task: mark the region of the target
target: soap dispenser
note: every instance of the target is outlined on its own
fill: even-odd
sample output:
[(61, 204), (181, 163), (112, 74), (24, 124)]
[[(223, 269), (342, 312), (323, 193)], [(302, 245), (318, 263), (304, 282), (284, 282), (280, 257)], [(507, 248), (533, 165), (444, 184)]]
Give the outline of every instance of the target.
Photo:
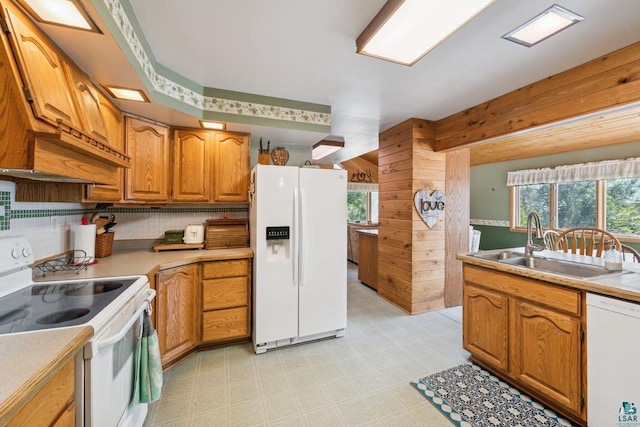
[(621, 252), (616, 249), (615, 242), (612, 240), (608, 242), (609, 247), (605, 253), (604, 257), (605, 269), (612, 271), (622, 271), (622, 256)]

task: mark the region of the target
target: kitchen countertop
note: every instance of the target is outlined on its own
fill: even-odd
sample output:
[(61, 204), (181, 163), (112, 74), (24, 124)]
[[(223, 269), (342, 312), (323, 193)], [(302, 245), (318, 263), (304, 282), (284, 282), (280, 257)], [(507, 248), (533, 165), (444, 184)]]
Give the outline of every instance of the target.
[(0, 425), (6, 425), (19, 409), (25, 405), (67, 361), (75, 355), (93, 335), (93, 328), (86, 326), (77, 326), (68, 328), (44, 330), (0, 336), (0, 377), (2, 381), (0, 385)]
[(249, 248), (235, 248), (235, 249), (195, 250), (182, 250), (155, 252), (151, 250), (137, 250), (133, 249), (114, 251), (111, 256), (98, 259), (98, 263), (88, 266), (86, 270), (82, 270), (77, 274), (73, 271), (48, 273), (43, 277), (41, 271), (36, 271), (35, 281), (49, 281), (73, 279), (138, 275), (152, 276), (159, 271), (188, 264), (206, 261), (246, 258), (253, 258), (253, 251)]
[[(623, 262), (623, 272), (588, 278), (581, 278), (547, 272), (474, 257), (472, 253), (457, 254), (457, 259), (469, 264), (514, 274), (525, 277), (548, 282), (584, 291), (597, 293), (640, 303), (640, 263)], [(595, 265), (604, 266), (603, 258), (569, 254), (553, 251), (545, 250), (534, 253), (534, 257), (544, 257)], [(524, 248), (508, 248), (495, 250), (481, 251), (485, 253), (497, 253), (505, 251), (524, 253)]]
[(374, 235), (377, 236), (378, 234), (378, 229), (360, 229), (356, 231), (358, 232), (358, 233)]
[[(78, 326), (61, 329), (52, 329), (0, 336), (0, 421), (0, 425), (5, 425), (8, 420), (37, 393), (65, 362), (84, 346), (93, 335), (93, 328), (85, 326)], [(77, 274), (73, 271), (62, 271), (50, 273), (43, 277), (41, 272), (36, 270), (34, 280), (39, 281), (51, 281), (73, 279), (88, 279), (102, 277), (145, 275), (149, 277), (162, 270), (198, 262), (245, 258), (253, 258), (253, 253), (250, 248), (203, 250), (183, 250), (159, 252), (131, 249), (115, 251), (111, 256), (98, 259), (98, 263), (89, 266)]]

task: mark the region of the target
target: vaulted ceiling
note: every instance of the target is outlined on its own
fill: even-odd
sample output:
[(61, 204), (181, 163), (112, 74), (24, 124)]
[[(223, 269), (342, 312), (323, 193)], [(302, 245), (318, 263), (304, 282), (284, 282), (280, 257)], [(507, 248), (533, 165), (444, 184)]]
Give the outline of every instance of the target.
[(411, 68), (355, 54), (355, 40), (386, 0), (261, 1), (257, 0), (82, 0), (105, 34), (78, 35), (78, 31), (42, 25), (43, 29), (98, 83), (143, 88), (152, 96), (152, 104), (117, 103), (123, 110), (180, 126), (197, 126), (201, 117), (225, 120), (230, 130), (251, 132), (253, 139), (271, 140), (272, 145), (289, 144), (310, 145), (330, 135), (345, 138), (345, 149), (330, 157), (337, 162), (377, 149), (378, 133), (410, 117), (437, 120), (611, 52), (640, 40), (640, 1), (628, 0), (561, 0), (560, 5), (585, 17), (584, 21), (530, 49), (504, 40), (501, 36), (552, 5), (554, 1), (542, 0), (519, 1), (498, 0)]

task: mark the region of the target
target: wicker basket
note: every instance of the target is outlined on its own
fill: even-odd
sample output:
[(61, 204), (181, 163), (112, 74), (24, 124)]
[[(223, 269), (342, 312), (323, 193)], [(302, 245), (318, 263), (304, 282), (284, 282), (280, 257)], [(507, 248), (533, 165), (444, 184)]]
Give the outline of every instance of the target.
[(102, 234), (96, 235), (95, 246), (95, 257), (98, 258), (108, 257), (112, 254), (112, 250), (115, 232), (108, 232)]

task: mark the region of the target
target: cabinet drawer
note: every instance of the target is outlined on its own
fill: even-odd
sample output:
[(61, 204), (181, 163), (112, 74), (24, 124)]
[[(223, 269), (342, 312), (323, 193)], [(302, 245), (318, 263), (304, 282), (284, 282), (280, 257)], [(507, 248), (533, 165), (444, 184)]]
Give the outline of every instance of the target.
[(237, 338), (244, 338), (250, 336), (249, 325), (249, 309), (246, 307), (235, 308), (205, 312), (202, 316), (202, 342), (211, 342)]
[(250, 259), (242, 259), (240, 260), (203, 262), (203, 279), (218, 278), (240, 276), (248, 276), (250, 271)]
[(464, 282), (482, 286), (486, 288), (496, 290), (521, 299), (528, 300), (570, 313), (578, 315), (581, 313), (581, 298), (580, 291), (544, 282), (534, 279), (530, 279), (510, 274), (468, 265), (465, 264), (463, 268)]
[(240, 277), (233, 277), (229, 278), (204, 280), (202, 284), (203, 288), (203, 311), (207, 310), (243, 306), (248, 305), (249, 291), (249, 280), (245, 275)]

